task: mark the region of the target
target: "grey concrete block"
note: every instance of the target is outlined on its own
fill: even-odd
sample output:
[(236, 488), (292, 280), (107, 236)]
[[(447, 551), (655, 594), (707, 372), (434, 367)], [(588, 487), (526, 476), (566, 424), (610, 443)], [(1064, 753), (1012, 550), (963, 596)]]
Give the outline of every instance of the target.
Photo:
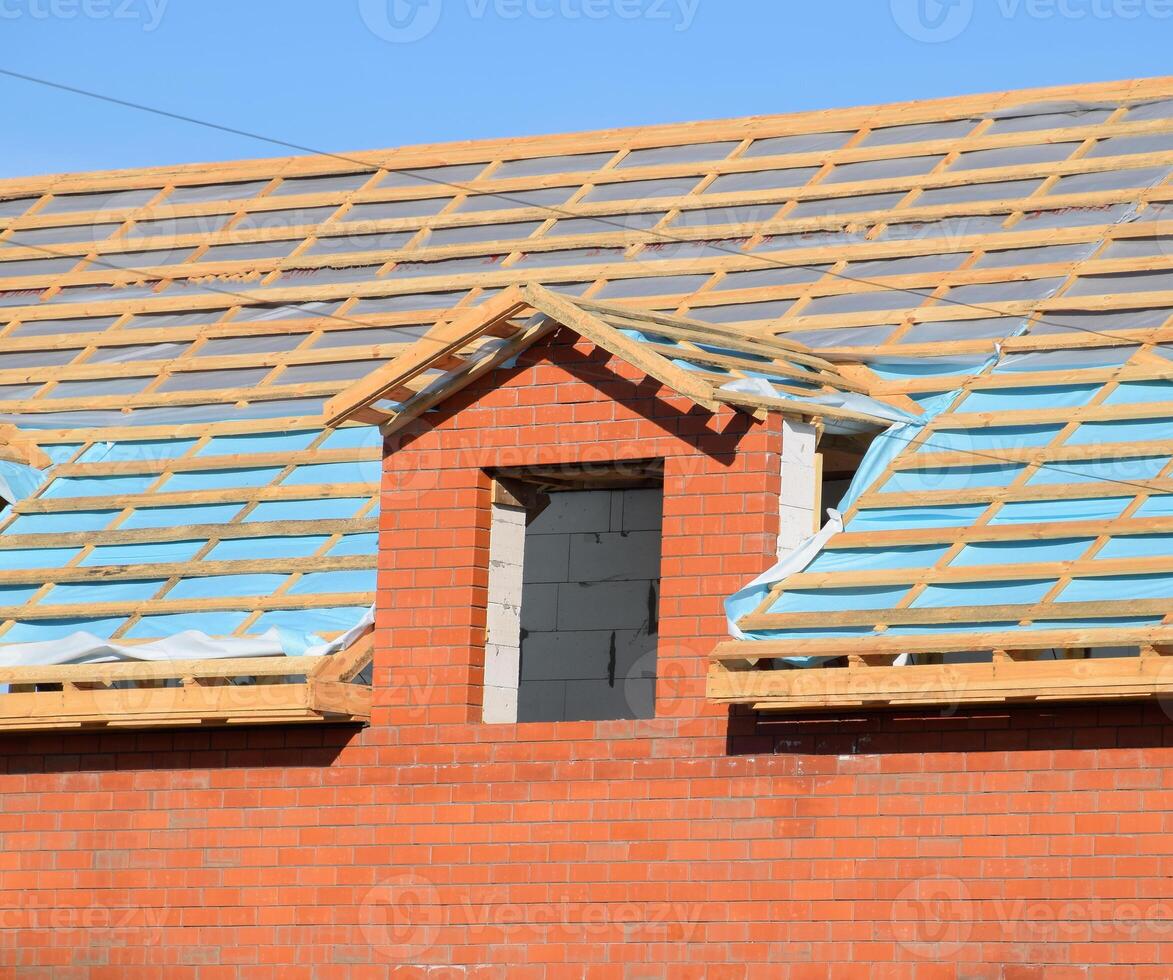
[(483, 722), (490, 724), (505, 724), (517, 721), (518, 705), (518, 689), (514, 687), (502, 687), (486, 685), (484, 689), (483, 700)]
[(623, 498), (623, 519), (622, 530), (627, 531), (650, 530), (658, 530), (662, 527), (663, 493), (658, 489), (637, 489), (621, 491)]
[(532, 583), (524, 586), (522, 594), (521, 627), (525, 632), (554, 630), (557, 626), (558, 590), (563, 587), (555, 584)]
[(569, 534), (526, 535), (523, 579), (526, 583), (555, 582), (568, 582), (570, 538)]
[(630, 703), (626, 686), (618, 682), (613, 687), (607, 681), (583, 680), (572, 680), (565, 683), (565, 720), (601, 720), (639, 717), (636, 713), (637, 706)]
[(615, 629), (639, 629), (657, 618), (653, 612), (658, 601), (658, 589), (655, 583), (604, 582), (600, 583), (572, 583), (557, 586), (557, 630), (590, 630), (605, 625)]
[(487, 635), (489, 644), (504, 647), (516, 647), (520, 636), (520, 605), (513, 605), (496, 602), (490, 602), (487, 608)]
[(616, 653), (616, 677), (626, 679), (654, 677), (656, 672), (658, 636), (642, 631), (619, 632)]
[(576, 633), (542, 632), (530, 633), (523, 639), (521, 650), (521, 681), (606, 678), (609, 659), (609, 647), (610, 633), (585, 631)]
[(637, 678), (628, 678), (622, 686), (624, 702), (630, 713), (624, 717), (637, 718), (653, 718), (655, 714), (655, 677), (641, 677)]
[(565, 699), (566, 681), (532, 681), (520, 685), (518, 691), (517, 721), (522, 722), (555, 721), (565, 720)]
[(570, 559), (568, 581), (575, 582), (624, 581), (658, 579), (660, 574), (660, 557), (661, 535), (657, 530), (620, 533), (576, 534), (569, 536)]
[(487, 687), (516, 688), (519, 675), (519, 648), (488, 643), (485, 649), (484, 683)]
[[(615, 675), (622, 677), (638, 655), (635, 651), (643, 651), (647, 641), (646, 635), (631, 631), (591, 631), (541, 632), (528, 634), (522, 645), (522, 679), (607, 679), (610, 675), (612, 643), (614, 637)], [(643, 644), (635, 642), (637, 637), (642, 638)]]
[(617, 679), (654, 676), (656, 668), (657, 637), (638, 630), (609, 631), (608, 630), (529, 633), (522, 645), (521, 680), (575, 679), (606, 679), (610, 677), (613, 636), (614, 640), (614, 675)]
[(783, 466), (792, 463), (800, 465), (812, 466), (817, 444), (816, 433), (813, 425), (809, 423), (785, 418), (782, 423), (783, 440), (782, 457)]
[(605, 531), (610, 529), (611, 502), (611, 491), (564, 491), (550, 494), (550, 504), (527, 528), (528, 535), (540, 535), (569, 532)]

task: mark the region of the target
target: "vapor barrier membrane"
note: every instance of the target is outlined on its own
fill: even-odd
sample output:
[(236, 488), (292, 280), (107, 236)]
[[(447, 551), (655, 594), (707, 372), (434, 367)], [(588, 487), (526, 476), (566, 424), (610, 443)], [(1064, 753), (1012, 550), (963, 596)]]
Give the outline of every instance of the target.
[(712, 143), (696, 143), (665, 147), (631, 150), (617, 165), (617, 169), (632, 167), (717, 161), (724, 159), (740, 144), (737, 140)]
[(1146, 168), (1113, 170), (1071, 175), (1060, 178), (1049, 190), (1048, 196), (1086, 193), (1133, 188), (1147, 188), (1163, 181), (1169, 172), (1169, 167), (1164, 166)]
[(31, 466), (8, 460), (0, 460), (0, 499), (10, 504), (26, 498), (36, 491), (47, 480), (47, 473)]
[(955, 120), (874, 128), (862, 142), (861, 146), (882, 146), (918, 142), (957, 139), (967, 135), (977, 123), (977, 119), (961, 119)]
[(256, 635), (237, 637), (212, 637), (203, 629), (221, 624), (235, 628), (243, 622), (244, 614), (206, 613), (146, 617), (128, 632), (127, 639), (164, 635), (153, 642), (124, 644), (99, 635), (112, 633), (123, 620), (49, 620), (18, 623), (4, 635), (7, 642), (0, 648), (0, 666), (16, 666), (123, 661), (150, 661), (220, 659), (271, 656), (327, 656), (352, 644), (373, 622), (373, 608), (343, 607), (295, 612), (298, 621), (305, 621), (324, 632), (333, 632), (350, 624), (349, 630), (333, 641), (309, 641), (291, 629), (292, 617), (267, 613), (256, 623)]
[(926, 174), (933, 170), (944, 156), (923, 156), (838, 164), (824, 182), (828, 184), (867, 180), (890, 179)]
[[(573, 218), (559, 218), (550, 230), (546, 232), (547, 237), (596, 234), (606, 234), (649, 229), (659, 223), (665, 216), (666, 212), (652, 212), (648, 213), (624, 214), (609, 216)], [(688, 216), (703, 215), (708, 212), (687, 211), (681, 213), (676, 220), (675, 224), (687, 224)], [(437, 231), (430, 240), (431, 244), (448, 243), (436, 240)], [(697, 219), (699, 223), (717, 223)], [(451, 231), (466, 231), (471, 229), (451, 229)]]
[(380, 190), (395, 187), (407, 187), (444, 185), (474, 180), (485, 167), (484, 163), (474, 163), (405, 170), (394, 169), (388, 172), (375, 187)]
[(221, 244), (211, 246), (199, 256), (198, 262), (236, 261), (250, 259), (264, 259), (285, 257), (294, 247), (300, 244), (302, 240), (288, 240), (284, 241), (253, 242), (249, 243)]
[(38, 214), (55, 214), (67, 212), (84, 212), (136, 208), (146, 204), (159, 194), (160, 188), (57, 195), (53, 197), (39, 210)]
[(316, 364), (297, 365), (286, 368), (272, 383), (276, 386), (333, 381), (353, 381), (365, 377), (383, 365), (387, 361), (377, 360), (345, 361)]
[(163, 203), (169, 206), (226, 200), (239, 200), (254, 197), (272, 181), (267, 180), (183, 186), (174, 188)]
[[(55, 584), (40, 600), (47, 605), (79, 608), (78, 618), (17, 621), (0, 638), (0, 664), (39, 664), (112, 660), (255, 656), (330, 652), (319, 634), (343, 632), (369, 620), (365, 606), (341, 604), (374, 592), (374, 567), (294, 575), (293, 571), (233, 573), (222, 566), (201, 575), (201, 561), (224, 562), (308, 558), (325, 553), (337, 558), (374, 556), (377, 536), (369, 533), (345, 534), (340, 538), (313, 532), (314, 522), (355, 516), (364, 507), (374, 517), (370, 496), (316, 499), (319, 487), (349, 485), (376, 491), (382, 464), (378, 460), (306, 463), (288, 470), (285, 464), (177, 471), (160, 484), (157, 473), (77, 474), (53, 479), (42, 495), (47, 500), (144, 494), (155, 485), (164, 493), (234, 490), (278, 485), (307, 487), (306, 499), (261, 502), (243, 518), (245, 522), (296, 521), (304, 533), (225, 538), (209, 549), (216, 534), (206, 529), (240, 518), (247, 502), (133, 508), (124, 520), (117, 509), (20, 514), (4, 533), (46, 536), (107, 529), (118, 516), (117, 529), (128, 532), (185, 527), (205, 529), (181, 540), (98, 543), (86, 552), (75, 546), (0, 548), (0, 570), (44, 570), (48, 582), (61, 567), (139, 569), (143, 576), (132, 580), (104, 578)], [(367, 448), (377, 453), (382, 441), (377, 428), (353, 427), (323, 433), (319, 430), (217, 435), (200, 447), (198, 456), (213, 461), (228, 457), (299, 452), (318, 441), (323, 451)], [(240, 610), (182, 613), (151, 612), (127, 629), (127, 640), (158, 639), (157, 643), (125, 645), (109, 639), (127, 623), (126, 617), (86, 617), (81, 610), (93, 603), (135, 603), (151, 600), (240, 599)], [(109, 441), (92, 445), (76, 459), (78, 466), (176, 460), (197, 446), (194, 438)], [(244, 626), (254, 601), (290, 587), (291, 596), (339, 596), (342, 603), (314, 609), (266, 612), (242, 637), (224, 636)], [(0, 460), (0, 487), (10, 487), (15, 501), (31, 495), (51, 475)], [(0, 586), (0, 605), (20, 605), (34, 600), (38, 586)], [(150, 569), (161, 564), (184, 564), (186, 574), (171, 588)], [(57, 462), (75, 457), (77, 446), (52, 446)]]
[(84, 243), (102, 240), (110, 236), (120, 225), (116, 223), (92, 224), (73, 226), (58, 226), (43, 228), (16, 229), (4, 241), (4, 245), (19, 247), (49, 244)]
[(1110, 104), (1086, 103), (1070, 100), (1058, 101), (1034, 103), (1016, 107), (992, 111), (986, 115), (995, 121), (986, 132), (990, 135), (1089, 126), (1105, 122), (1117, 108)]
[(0, 413), (0, 423), (10, 423), (25, 429), (94, 428), (206, 423), (267, 418), (307, 418), (321, 415), (323, 399), (289, 399), (252, 403), (244, 406), (219, 404), (203, 406), (187, 406), (134, 409), (128, 412), (116, 410), (101, 411)]
[(677, 276), (618, 279), (612, 280), (594, 295), (596, 299), (604, 300), (608, 299), (679, 294), (689, 294), (700, 288), (712, 277), (708, 273), (691, 276)]
[[(424, 248), (447, 245), (502, 241), (527, 238), (544, 223), (539, 221), (486, 225), (478, 225), (436, 229), (428, 235)], [(366, 248), (393, 247), (389, 245), (382, 246), (372, 243)]]
[(1023, 165), (1028, 164), (1054, 162), (1067, 159), (1082, 144), (1078, 142), (1007, 147), (963, 152), (949, 169), (953, 171)]
[(356, 190), (364, 185), (374, 175), (374, 171), (360, 173), (335, 175), (284, 178), (271, 193), (270, 196), (283, 196), (297, 194), (313, 194), (331, 192), (343, 192)]
[(41, 198), (37, 197), (31, 197), (29, 198), (11, 199), (0, 201), (0, 218), (15, 217), (23, 214), (34, 204)]
[(754, 141), (743, 156), (748, 157), (770, 156), (834, 150), (842, 147), (854, 136), (854, 132), (833, 132), (831, 133), (817, 133), (759, 139)]
[(818, 167), (799, 168), (749, 172), (722, 175), (706, 188), (705, 194), (731, 193), (754, 190), (771, 189), (803, 186), (819, 171)]
[[(948, 542), (829, 550), (841, 518), (832, 512), (820, 547), (802, 546), (727, 603), (732, 635), (753, 639), (805, 639), (879, 636), (871, 627), (822, 628), (808, 626), (762, 630), (746, 635), (735, 622), (760, 606), (773, 586), (801, 569), (831, 574), (870, 569), (909, 570), (910, 583), (858, 587), (790, 588), (777, 593), (764, 611), (774, 614), (867, 611), (878, 625), (896, 608), (939, 609), (1027, 605), (1053, 600), (1044, 628), (1092, 629), (1130, 623), (1119, 617), (1063, 619), (1062, 604), (1117, 599), (1162, 599), (1173, 595), (1173, 574), (1096, 574), (1095, 562), (1142, 557), (1167, 557), (1170, 547), (1167, 534), (1118, 535), (1097, 551), (1097, 537), (1079, 533), (1038, 538), (1040, 527), (1102, 525), (1122, 516), (1136, 494), (1143, 497), (1132, 518), (1173, 516), (1173, 496), (1158, 482), (1169, 466), (1168, 453), (1115, 451), (1090, 458), (1058, 459), (1038, 465), (999, 456), (1052, 443), (1066, 427), (1061, 422), (950, 428), (950, 422), (980, 412), (994, 417), (1011, 412), (1114, 404), (1154, 406), (1154, 418), (1084, 420), (1065, 430), (1064, 446), (1120, 447), (1169, 439), (1167, 412), (1173, 401), (1173, 381), (1162, 378), (1117, 381), (1105, 395), (1103, 379), (1081, 382), (1073, 372), (1120, 370), (1138, 353), (1135, 344), (1082, 349), (993, 354), (982, 363), (964, 359), (938, 359), (937, 370), (975, 378), (1054, 373), (1054, 381), (1007, 387), (976, 386), (925, 399), (923, 417), (893, 426), (871, 445), (841, 506), (848, 516), (841, 526), (849, 532), (967, 529), (984, 514), (991, 529), (1020, 529), (1021, 537), (967, 543), (949, 562), (949, 568), (994, 567), (1002, 572), (997, 580), (930, 583), (914, 592), (917, 571), (935, 568), (950, 551)], [(917, 501), (917, 495), (1005, 488), (1022, 485), (1027, 491), (1069, 487), (1086, 493), (1074, 499), (1010, 499), (986, 514), (989, 503), (940, 503), (940, 496)], [(972, 461), (939, 466), (894, 468), (879, 486), (876, 481), (892, 461), (912, 453), (976, 453)], [(1013, 623), (890, 625), (887, 636), (1012, 629)], [(935, 369), (929, 360), (871, 359), (870, 367), (886, 379), (924, 377)], [(1026, 320), (998, 319), (917, 325), (931, 331), (1006, 328), (1003, 337), (1022, 334)], [(1116, 327), (1164, 322), (1168, 311), (1134, 310), (1086, 314)], [(1029, 566), (1080, 562), (1071, 582), (1061, 586), (1059, 575), (1029, 575)], [(1110, 277), (1113, 291), (1121, 291), (1149, 273)], [(785, 658), (795, 666), (815, 666), (821, 658)]]
[(218, 215), (204, 215), (185, 217), (173, 217), (135, 221), (132, 228), (127, 232), (127, 237), (149, 237), (158, 236), (167, 238), (198, 234), (205, 235), (219, 230), (233, 216), (227, 213)]
[(0, 262), (0, 277), (19, 277), (50, 274), (60, 272), (68, 271), (78, 264), (80, 257), (71, 256), (63, 258), (32, 259)]
[[(616, 155), (611, 151), (604, 152), (543, 157), (520, 160), (506, 161), (493, 172), (493, 179), (506, 179), (575, 172), (595, 171), (606, 165)], [(468, 168), (471, 172), (465, 176), (471, 179), (485, 167), (482, 163)], [(445, 179), (454, 179), (450, 174)], [(453, 171), (457, 168), (446, 168)]]

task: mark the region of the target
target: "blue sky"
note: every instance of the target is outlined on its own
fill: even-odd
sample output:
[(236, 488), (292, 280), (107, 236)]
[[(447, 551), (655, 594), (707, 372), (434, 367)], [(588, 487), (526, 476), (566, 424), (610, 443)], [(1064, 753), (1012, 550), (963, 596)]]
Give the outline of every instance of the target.
[[(0, 67), (332, 152), (424, 142), (507, 136), (793, 111), (1001, 89), (1168, 74), (1173, 0), (719, 0), (108, 0), (0, 0)], [(274, 155), (287, 151), (246, 137), (213, 131), (0, 76), (0, 176)]]

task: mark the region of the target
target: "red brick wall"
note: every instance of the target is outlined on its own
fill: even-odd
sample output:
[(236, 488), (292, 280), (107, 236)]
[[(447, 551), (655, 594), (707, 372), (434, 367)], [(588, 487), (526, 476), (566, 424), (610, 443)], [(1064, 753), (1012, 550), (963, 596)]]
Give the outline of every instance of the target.
[[(727, 415), (714, 422), (588, 348), (555, 341), (525, 356), (519, 367), (455, 398), (389, 455), (385, 490), (374, 724), (361, 732), (339, 728), (16, 736), (0, 739), (0, 977), (312, 978), (405, 976), (534, 978), (785, 977), (1047, 980), (1170, 977), (1173, 900), (1173, 724), (1161, 705), (1090, 705), (761, 721), (703, 703), (705, 655), (724, 630), (720, 599), (770, 562), (778, 465), (778, 427)], [(489, 493), (484, 466), (651, 457), (666, 459), (660, 683), (655, 720), (487, 726), (477, 723), (486, 583)]]

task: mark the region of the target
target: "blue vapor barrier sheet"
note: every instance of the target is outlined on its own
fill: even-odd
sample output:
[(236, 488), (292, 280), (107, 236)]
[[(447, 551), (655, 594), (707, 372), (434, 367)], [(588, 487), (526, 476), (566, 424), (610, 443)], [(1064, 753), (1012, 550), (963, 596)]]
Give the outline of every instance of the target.
[[(1173, 517), (1173, 495), (1161, 481), (1168, 479), (1170, 458), (1162, 443), (1169, 439), (1168, 403), (1173, 403), (1173, 381), (1124, 379), (1104, 393), (1112, 372), (1130, 364), (1135, 347), (1004, 355), (999, 347), (979, 364), (966, 358), (910, 363), (889, 359), (869, 365), (887, 380), (967, 377), (966, 387), (917, 399), (925, 415), (889, 426), (869, 447), (840, 506), (847, 519), (832, 511), (826, 526), (726, 602), (731, 635), (747, 640), (852, 638), (882, 635), (870, 626), (799, 625), (742, 632), (736, 622), (756, 609), (774, 615), (875, 611), (878, 625), (890, 609), (905, 607), (922, 610), (990, 607), (991, 614), (974, 623), (888, 626), (886, 636), (910, 636), (1016, 627), (1017, 618), (999, 625), (996, 607), (1048, 604), (1045, 626), (1033, 622), (1029, 628), (1087, 628), (1153, 624), (1162, 617), (1063, 618), (1063, 604), (1117, 599), (1173, 599), (1173, 574), (1094, 574), (1094, 561), (1170, 555), (1173, 551), (1168, 534), (1128, 534), (1126, 526), (1104, 544), (1094, 527), (1124, 517)], [(834, 547), (836, 535), (846, 532), (910, 532), (969, 527), (982, 516), (1002, 540), (969, 542), (960, 547), (945, 543)], [(1077, 409), (1100, 404), (1137, 406), (1134, 419), (998, 424), (1000, 413)], [(1042, 491), (1054, 486), (1057, 498), (948, 503), (939, 494), (1011, 487)], [(916, 571), (935, 568), (947, 558), (950, 568), (998, 568), (999, 579), (916, 584)], [(835, 587), (835, 573), (864, 570), (911, 571), (906, 581), (875, 586)], [(787, 588), (762, 608), (773, 587), (801, 570), (833, 576), (823, 585)], [(1022, 452), (1056, 443), (1074, 448), (1073, 458), (1039, 461)], [(908, 464), (920, 454), (974, 454), (973, 460), (918, 467)], [(1105, 373), (1087, 382), (1070, 380), (1072, 370), (1097, 369)], [(782, 657), (793, 666), (810, 666), (827, 660), (819, 656)], [(1078, 561), (1084, 564), (1069, 583), (1056, 566)], [(1042, 524), (1061, 531), (1038, 539), (1031, 531)], [(1099, 445), (1107, 451), (1094, 457), (1079, 447)], [(1021, 385), (1009, 380), (1028, 371), (1034, 376)], [(989, 415), (989, 425), (974, 424), (974, 414)], [(1045, 373), (1055, 372), (1055, 384), (1046, 383)], [(1061, 534), (1066, 523), (1079, 533)]]
[[(840, 511), (830, 513), (829, 520), (818, 533), (781, 559), (776, 565), (726, 600), (725, 608), (730, 634), (738, 639), (767, 639), (776, 636), (775, 631), (743, 632), (737, 624), (740, 619), (760, 606), (774, 585), (789, 575), (803, 570), (822, 552), (826, 542), (843, 528), (841, 513), (849, 511), (857, 500), (887, 469), (890, 462), (921, 434), (926, 424), (946, 409), (956, 398), (957, 392), (940, 394), (922, 403), (923, 415), (896, 423), (876, 437), (865, 454), (840, 505)], [(811, 666), (824, 658), (796, 657), (786, 659), (796, 665)], [(842, 604), (849, 596), (837, 595), (827, 608), (846, 608)]]
[[(44, 471), (0, 460), (0, 495), (14, 502), (30, 497), (52, 479), (55, 467), (70, 461), (75, 470), (48, 483), (41, 498), (65, 503), (76, 498), (80, 509), (15, 514), (0, 535), (34, 535), (32, 542), (0, 551), (0, 572), (43, 569), (51, 583), (53, 570), (69, 566), (142, 570), (141, 578), (58, 583), (42, 596), (37, 586), (0, 586), (0, 605), (17, 606), (33, 600), (61, 608), (61, 618), (15, 620), (0, 637), (0, 664), (61, 662), (61, 649), (69, 649), (73, 661), (135, 655), (133, 646), (123, 649), (109, 639), (121, 630), (128, 641), (148, 642), (154, 657), (184, 657), (195, 642), (201, 656), (322, 653), (325, 634), (346, 633), (369, 617), (369, 607), (353, 600), (375, 592), (375, 568), (307, 573), (232, 574), (221, 564), (214, 575), (199, 575), (200, 561), (224, 562), (313, 557), (373, 557), (377, 551), (377, 534), (355, 533), (335, 537), (314, 530), (314, 522), (377, 515), (377, 489), (381, 474), (380, 459), (233, 466), (227, 457), (266, 454), (276, 457), (308, 450), (366, 450), (381, 458), (382, 437), (377, 427), (361, 426), (332, 430), (312, 429), (242, 434), (215, 434), (202, 442), (190, 437), (96, 441), (78, 456), (79, 444), (45, 446), (54, 466)], [(103, 497), (251, 489), (268, 486), (305, 487), (309, 496), (302, 499), (260, 501), (243, 514), (247, 501), (151, 506), (147, 499), (130, 510), (100, 506)], [(145, 614), (126, 629), (126, 616), (69, 616), (70, 605), (147, 600), (161, 597), (165, 600), (240, 599), (240, 609)], [(187, 527), (196, 532), (182, 540), (37, 547), (35, 536), (116, 529), (131, 531)], [(319, 608), (267, 611), (250, 621), (253, 600), (280, 591), (296, 596), (338, 597), (339, 602)], [(155, 473), (86, 476), (85, 466), (176, 460), (183, 456), (185, 467), (163, 480)], [(217, 537), (216, 525), (261, 523), (268, 521), (298, 521), (305, 531), (283, 536)], [(169, 590), (160, 592), (174, 574), (152, 575), (152, 567), (169, 564), (189, 566)], [(344, 496), (315, 500), (313, 487), (345, 485)], [(183, 638), (169, 654), (168, 638)], [(230, 636), (244, 626), (245, 636)]]
[(31, 466), (12, 461), (0, 460), (0, 499), (12, 504), (33, 494), (47, 480), (47, 473)]

